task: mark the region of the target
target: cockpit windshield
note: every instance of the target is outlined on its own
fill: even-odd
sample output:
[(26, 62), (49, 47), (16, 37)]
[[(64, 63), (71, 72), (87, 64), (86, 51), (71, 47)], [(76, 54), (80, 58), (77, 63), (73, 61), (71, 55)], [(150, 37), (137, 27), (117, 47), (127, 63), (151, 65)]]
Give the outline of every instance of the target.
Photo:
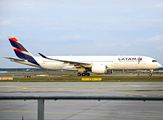
[(152, 62), (158, 62), (156, 60), (152, 60)]

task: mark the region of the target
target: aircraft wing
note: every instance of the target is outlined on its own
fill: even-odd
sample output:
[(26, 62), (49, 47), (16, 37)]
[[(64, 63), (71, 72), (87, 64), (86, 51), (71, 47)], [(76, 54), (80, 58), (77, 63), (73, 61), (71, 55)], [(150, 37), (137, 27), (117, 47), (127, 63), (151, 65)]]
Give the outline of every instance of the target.
[(65, 60), (57, 59), (49, 58), (44, 55), (40, 53), (39, 53), (43, 58), (51, 60), (58, 61), (66, 63), (70, 63), (68, 64), (73, 65), (77, 68), (81, 68), (81, 67), (85, 68), (91, 65), (91, 63), (82, 62), (74, 61)]

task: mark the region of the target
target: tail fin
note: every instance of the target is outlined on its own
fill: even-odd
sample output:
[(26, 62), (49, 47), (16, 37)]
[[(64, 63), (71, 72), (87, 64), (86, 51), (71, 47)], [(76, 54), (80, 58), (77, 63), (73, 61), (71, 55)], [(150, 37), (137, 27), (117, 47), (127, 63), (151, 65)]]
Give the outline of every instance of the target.
[(9, 36), (8, 38), (13, 48), (15, 53), (17, 56), (17, 57), (22, 59), (27, 60), (32, 63), (36, 65), (39, 65), (36, 61), (33, 56), (20, 42), (14, 37)]

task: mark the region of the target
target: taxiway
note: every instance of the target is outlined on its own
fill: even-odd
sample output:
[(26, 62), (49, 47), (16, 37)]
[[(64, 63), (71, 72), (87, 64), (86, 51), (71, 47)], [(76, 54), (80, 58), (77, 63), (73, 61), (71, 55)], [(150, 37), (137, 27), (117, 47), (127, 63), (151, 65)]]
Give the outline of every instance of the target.
[[(45, 120), (84, 120), (82, 119), (89, 120), (108, 120), (106, 119), (113, 120), (135, 120), (139, 119), (144, 120), (148, 119), (149, 120), (163, 120), (163, 102), (161, 101), (112, 101), (103, 100), (99, 101), (92, 100), (86, 101), (88, 100), (60, 100), (56, 101), (52, 100), (45, 100)], [(163, 82), (49, 82), (7, 82), (0, 82), (0, 95), (91, 95), (105, 95), (126, 96), (159, 96), (163, 94)], [(11, 100), (13, 101), (5, 100), (0, 100), (0, 120), (15, 120), (19, 119), (30, 120), (37, 119), (37, 100)]]

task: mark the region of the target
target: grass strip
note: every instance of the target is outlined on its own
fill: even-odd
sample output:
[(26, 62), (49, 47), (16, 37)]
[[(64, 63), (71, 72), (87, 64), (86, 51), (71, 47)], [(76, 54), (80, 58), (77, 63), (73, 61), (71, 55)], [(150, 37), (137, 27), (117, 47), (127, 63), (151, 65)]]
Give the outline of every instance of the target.
[[(94, 76), (86, 77), (72, 76), (74, 77), (70, 76), (66, 76), (62, 77), (40, 77), (24, 78), (15, 78), (11, 81), (8, 81), (4, 80), (6, 81), (1, 80), (0, 82), (163, 82), (163, 76), (151, 76), (153, 77), (147, 76)], [(102, 78), (102, 81), (82, 81), (82, 78)]]

